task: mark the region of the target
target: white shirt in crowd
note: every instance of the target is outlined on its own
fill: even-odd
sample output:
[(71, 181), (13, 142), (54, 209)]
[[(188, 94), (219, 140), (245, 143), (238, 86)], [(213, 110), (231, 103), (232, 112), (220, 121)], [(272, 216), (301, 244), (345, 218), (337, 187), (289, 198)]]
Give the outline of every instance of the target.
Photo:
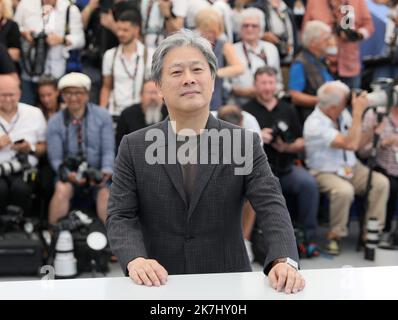
[(317, 106), (305, 122), (303, 134), (305, 143), (306, 155), (306, 163), (309, 169), (323, 172), (336, 173), (345, 167), (353, 167), (357, 161), (354, 151), (345, 150), (331, 147), (331, 143), (339, 133), (347, 135), (348, 131), (352, 124), (352, 118), (349, 112), (345, 109), (340, 115), (339, 120), (340, 128), (337, 128), (333, 121), (320, 110)]
[(191, 0), (189, 5), (187, 9), (187, 12), (185, 20), (185, 26), (190, 29), (192, 30), (196, 28), (195, 19), (196, 15), (199, 11), (203, 9), (210, 8), (211, 6), (210, 2), (206, 0)]
[[(241, 112), (243, 117), (242, 124), (242, 128), (255, 132), (258, 134), (261, 142), (261, 145), (263, 145), (261, 130), (261, 129), (257, 120), (254, 116), (247, 112), (242, 110)], [(217, 118), (218, 118), (217, 111), (211, 111), (212, 115)]]
[[(231, 79), (232, 86), (236, 86), (242, 88), (249, 88), (253, 86), (255, 72), (260, 67), (266, 65), (266, 62), (262, 58), (258, 57), (263, 49), (267, 59), (267, 65), (268, 65), (276, 69), (277, 73), (278, 89), (283, 89), (283, 82), (280, 67), (280, 63), (279, 54), (276, 46), (269, 42), (259, 40), (256, 48), (253, 48), (246, 43), (240, 42), (235, 43), (234, 46), (237, 54), (245, 69), (245, 72), (239, 76)], [(235, 97), (235, 103), (241, 106), (247, 103), (251, 99), (244, 97)], [(245, 53), (244, 47), (246, 47), (247, 56)]]
[[(284, 60), (286, 62), (291, 62), (293, 55), (293, 48), (294, 42), (293, 27), (287, 11), (288, 7), (282, 0), (278, 9), (278, 13), (275, 9), (270, 8), (270, 28), (271, 32), (272, 32), (278, 36), (282, 35), (287, 36), (287, 43), (291, 49), (288, 55)], [(281, 19), (281, 16), (285, 16), (284, 19)]]
[[(161, 12), (157, 0), (141, 0), (142, 31), (143, 31), (146, 46), (156, 48), (161, 40), (163, 40), (165, 36), (165, 21), (164, 17)], [(187, 13), (188, 1), (186, 0), (172, 0), (172, 11), (175, 16), (185, 18)]]
[[(6, 122), (0, 115), (0, 137), (7, 133), (4, 132), (3, 127), (6, 129), (10, 138), (13, 142), (23, 139), (32, 145), (45, 141), (46, 127), (46, 121), (42, 112), (39, 108), (22, 103), (18, 103), (18, 110), (16, 114), (13, 118), (10, 123)], [(0, 163), (8, 162), (14, 158), (17, 153), (9, 145), (0, 150)], [(32, 166), (37, 166), (38, 160), (34, 155), (29, 155), (29, 161)]]
[[(397, 5), (393, 8), (391, 8), (388, 15), (389, 17), (387, 20), (385, 34), (385, 42), (386, 44), (390, 44), (392, 42), (394, 35), (395, 24), (393, 20), (391, 19), (393, 18), (397, 19), (398, 17), (398, 5)], [(396, 39), (396, 47), (398, 44), (398, 39)]]
[[(140, 96), (143, 80), (151, 75), (152, 58), (154, 51), (152, 48), (147, 48), (146, 57), (145, 56), (145, 46), (139, 41), (137, 41), (137, 51), (128, 58), (122, 55), (122, 46), (115, 47), (106, 51), (103, 57), (102, 76), (113, 76), (113, 81), (114, 87), (108, 104), (109, 112), (113, 115), (119, 115), (127, 107), (140, 102)], [(146, 64), (144, 68), (144, 61), (146, 58)]]
[[(60, 36), (64, 37), (65, 33), (65, 29), (67, 8), (70, 4), (69, 0), (58, 0), (54, 9), (47, 15), (43, 19), (42, 0), (21, 0), (17, 7), (14, 19), (18, 24), (21, 32), (28, 30), (33, 30), (36, 34), (44, 30), (47, 34), (52, 32)], [(69, 56), (69, 50), (83, 48), (85, 44), (85, 38), (83, 25), (80, 11), (76, 6), (72, 6), (70, 10), (69, 24), (70, 30), (70, 34), (65, 37), (70, 41), (71, 45), (67, 47), (62, 44), (49, 47), (46, 60), (44, 74), (49, 74), (59, 79), (65, 73), (66, 61)], [(25, 73), (21, 76), (25, 79), (29, 79), (29, 76)]]
[(224, 28), (224, 32), (231, 43), (233, 42), (233, 31), (232, 14), (232, 10), (229, 4), (224, 0), (194, 0), (190, 0), (186, 15), (185, 24), (186, 27), (192, 30), (196, 28), (195, 19), (196, 15), (200, 10), (212, 7), (217, 10), (223, 19)]

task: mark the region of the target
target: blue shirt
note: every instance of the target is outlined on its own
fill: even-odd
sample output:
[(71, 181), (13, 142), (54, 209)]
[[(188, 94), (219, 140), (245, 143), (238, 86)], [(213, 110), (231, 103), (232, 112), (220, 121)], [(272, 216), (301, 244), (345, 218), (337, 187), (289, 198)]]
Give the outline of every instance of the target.
[[(289, 90), (293, 90), (302, 92), (305, 90), (306, 84), (306, 78), (303, 64), (298, 61), (294, 61), (296, 62), (293, 62), (290, 69), (289, 80), (289, 85), (288, 83)], [(319, 62), (315, 64), (319, 66), (319, 71), (323, 78), (325, 82), (332, 81), (334, 80), (333, 76), (330, 74), (325, 66), (319, 64)]]
[[(86, 158), (88, 165), (107, 173), (112, 173), (113, 171), (115, 152), (115, 137), (110, 114), (105, 110), (94, 104), (90, 103), (87, 106), (87, 110), (82, 122), (81, 130), (82, 134), (82, 148), (83, 154)], [(77, 128), (79, 127), (70, 120), (68, 126), (65, 125), (64, 112), (62, 110), (58, 112), (49, 120), (47, 133), (48, 153), (49, 160), (53, 169), (58, 172), (59, 167), (63, 162), (65, 157), (78, 155)], [(68, 139), (65, 138), (68, 132)]]

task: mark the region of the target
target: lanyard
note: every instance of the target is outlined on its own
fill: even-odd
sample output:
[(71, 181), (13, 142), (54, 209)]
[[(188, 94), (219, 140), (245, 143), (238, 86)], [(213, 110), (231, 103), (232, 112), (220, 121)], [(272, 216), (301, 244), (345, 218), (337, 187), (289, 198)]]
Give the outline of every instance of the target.
[[(347, 165), (347, 154), (345, 149), (342, 149), (343, 153), (343, 159), (345, 164)], [(341, 131), (341, 126), (342, 116), (340, 116), (337, 123), (338, 130)]]
[(149, 0), (149, 1), (146, 14), (146, 19), (144, 28), (144, 32), (146, 32), (148, 28), (149, 20), (152, 9), (154, 2), (154, 0)]
[(132, 94), (133, 98), (134, 99), (135, 99), (136, 91), (136, 85), (135, 81), (137, 74), (140, 57), (137, 51), (137, 56), (136, 58), (134, 70), (133, 74), (130, 73), (124, 59), (123, 58), (121, 54), (121, 60), (124, 70), (128, 76), (133, 82)]
[(0, 122), (0, 126), (6, 135), (10, 135), (9, 134), (14, 128), (16, 124), (19, 119), (19, 114), (18, 112), (15, 119), (11, 124), (9, 130), (6, 129), (4, 125)]
[[(133, 101), (135, 100), (136, 90), (136, 84), (135, 80), (138, 72), (138, 68), (140, 59), (140, 56), (138, 52), (138, 47), (136, 53), (137, 54), (135, 63), (135, 67), (132, 75), (131, 73), (130, 73), (121, 53), (120, 58), (123, 68), (125, 72), (128, 76), (133, 81), (133, 85), (132, 90)], [(114, 91), (115, 85), (113, 85), (113, 97), (114, 97), (113, 101), (114, 109), (118, 109), (118, 106), (116, 100), (115, 89)], [(120, 51), (121, 46), (118, 46), (115, 52), (114, 58), (114, 62), (115, 60), (119, 51)], [(113, 61), (112, 68), (112, 72), (113, 82), (114, 80), (114, 69), (115, 65)], [(145, 56), (144, 58), (144, 64), (143, 69), (144, 67), (143, 73), (145, 77)]]
[[(87, 120), (88, 106), (86, 106), (86, 109), (82, 119), (71, 119), (71, 116), (67, 109), (64, 110), (64, 123), (66, 128), (66, 132), (64, 150), (64, 158), (69, 155), (69, 128), (70, 124), (76, 126), (76, 133), (78, 149), (78, 155), (84, 157), (83, 144), (83, 136), (85, 141), (84, 140), (84, 144), (86, 149), (88, 145), (88, 124)], [(83, 135), (82, 124), (84, 127), (84, 133)]]
[[(283, 24), (285, 31), (288, 34), (287, 17), (288, 16), (287, 9), (280, 11), (279, 8), (273, 7), (272, 5), (272, 9), (278, 17)], [(270, 26), (272, 30), (271, 24), (270, 22)]]
[(262, 59), (265, 64), (267, 64), (267, 57), (265, 52), (262, 48), (260, 54), (255, 53), (253, 50), (248, 51), (246, 46), (244, 42), (242, 42), (243, 49), (248, 66), (251, 71), (252, 71), (252, 66), (251, 61), (249, 57), (249, 53), (251, 53), (255, 55), (261, 59)]
[[(148, 30), (150, 17), (153, 7), (155, 0), (149, 0), (148, 6), (147, 8), (145, 24), (143, 30), (143, 34), (145, 35), (149, 34)], [(160, 34), (162, 34), (162, 31), (157, 30), (156, 33), (155, 46), (158, 46)], [(165, 27), (165, 22), (164, 20), (163, 27), (163, 33), (164, 35)]]

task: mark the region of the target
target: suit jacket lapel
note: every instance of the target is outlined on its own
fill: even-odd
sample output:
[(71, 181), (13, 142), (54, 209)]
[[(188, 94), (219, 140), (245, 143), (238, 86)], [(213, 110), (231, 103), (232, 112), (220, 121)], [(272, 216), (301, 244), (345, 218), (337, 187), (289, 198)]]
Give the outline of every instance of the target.
[[(194, 211), (205, 188), (213, 174), (217, 164), (210, 163), (211, 157), (209, 157), (209, 164), (201, 164), (203, 165), (198, 164), (198, 168), (196, 177), (195, 182), (194, 191), (192, 195), (191, 194), (191, 199), (188, 214), (188, 219), (190, 219), (192, 214)], [(219, 124), (217, 119), (213, 117), (210, 112), (208, 121), (206, 127), (207, 130), (214, 129), (219, 129)], [(218, 150), (216, 150), (220, 152), (220, 158), (217, 160), (222, 159), (222, 148), (219, 148), (219, 145), (217, 145)], [(209, 144), (208, 146), (209, 150), (209, 155), (213, 148)], [(208, 139), (202, 139), (201, 142), (207, 143)]]
[[(179, 163), (169, 163), (167, 158), (168, 152), (168, 148), (174, 145), (169, 146), (168, 140), (169, 118), (168, 116), (161, 124), (161, 129), (165, 134), (165, 146), (166, 158), (166, 162), (163, 166), (172, 183), (183, 201), (184, 201), (186, 207), (188, 207), (186, 199), (185, 192), (183, 188), (183, 181), (182, 172)], [(171, 135), (173, 132), (171, 128), (170, 128)], [(176, 145), (175, 139), (173, 144)]]
[[(199, 201), (201, 195), (214, 172), (214, 171), (218, 164), (212, 164), (209, 156), (209, 164), (198, 165), (198, 167), (193, 194), (191, 195), (191, 199), (188, 211), (188, 218), (189, 220)], [(169, 177), (177, 191), (187, 207), (188, 206), (183, 185), (183, 181), (182, 172), (179, 164), (170, 164), (166, 155), (166, 164), (163, 165)], [(168, 129), (172, 135), (174, 133), (169, 122), (168, 116), (161, 124), (161, 128), (165, 134), (166, 154), (167, 156), (168, 148), (175, 147), (176, 142), (175, 138), (168, 142)], [(219, 129), (219, 122), (210, 112), (206, 128), (207, 129)], [(222, 149), (217, 145), (217, 149), (220, 153), (220, 159), (222, 159)], [(212, 149), (209, 145), (209, 154)], [(207, 139), (204, 139), (200, 142), (207, 141)], [(175, 145), (168, 145), (172, 143)]]

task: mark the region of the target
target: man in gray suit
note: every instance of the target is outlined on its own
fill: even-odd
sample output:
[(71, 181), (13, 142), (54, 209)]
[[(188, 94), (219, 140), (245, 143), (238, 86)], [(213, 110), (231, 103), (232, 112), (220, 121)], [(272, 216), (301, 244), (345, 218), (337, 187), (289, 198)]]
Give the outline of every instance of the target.
[[(250, 201), (258, 216), (258, 222), (263, 232), (266, 255), (264, 271), (268, 276), (271, 286), (279, 291), (285, 288), (286, 294), (304, 289), (304, 280), (297, 270), (298, 255), (293, 229), (277, 177), (272, 174), (258, 136), (251, 132), (217, 119), (209, 114), (209, 105), (212, 95), (217, 67), (216, 58), (208, 41), (192, 32), (185, 30), (176, 33), (162, 41), (153, 56), (152, 75), (161, 92), (169, 113), (169, 119), (125, 136), (121, 142), (115, 166), (108, 208), (107, 230), (112, 251), (116, 254), (125, 273), (129, 275), (135, 283), (149, 286), (165, 284), (168, 274), (231, 272), (252, 271), (242, 233), (242, 206), (246, 198)], [(186, 162), (187, 150), (189, 155)]]

